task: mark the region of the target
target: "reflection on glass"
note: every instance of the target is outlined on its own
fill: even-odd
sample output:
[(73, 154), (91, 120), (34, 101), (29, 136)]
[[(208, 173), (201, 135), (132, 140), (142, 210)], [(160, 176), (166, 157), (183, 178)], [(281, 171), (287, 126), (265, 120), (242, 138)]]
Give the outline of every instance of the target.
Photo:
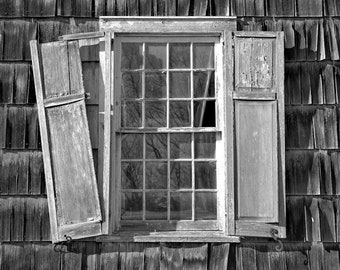
[(215, 152), (216, 134), (214, 133), (196, 133), (194, 136), (194, 140), (195, 158), (215, 158)]
[(121, 58), (122, 64), (122, 69), (138, 69), (142, 68), (143, 63), (142, 44), (143, 43), (122, 43), (122, 60)]
[(166, 44), (162, 43), (146, 43), (145, 46), (146, 69), (165, 69), (166, 67)]
[(169, 44), (170, 50), (170, 55), (169, 64), (170, 68), (190, 68), (190, 43), (171, 43)]
[(149, 220), (166, 220), (167, 218), (167, 196), (166, 192), (146, 192), (146, 219)]
[(214, 71), (204, 72), (198, 71), (200, 72), (194, 72), (194, 97), (197, 98), (202, 98), (213, 97), (215, 96), (214, 75)]
[(210, 162), (195, 162), (195, 188), (198, 189), (215, 189), (216, 187), (216, 163), (212, 161)]
[(194, 43), (193, 46), (193, 52), (194, 68), (213, 68), (214, 66), (214, 44), (212, 43)]
[(170, 98), (189, 98), (190, 96), (190, 81), (191, 83), (190, 77), (190, 73), (188, 72), (171, 72), (170, 75)]
[(174, 159), (183, 158), (191, 158), (191, 134), (189, 133), (172, 133), (174, 134), (170, 134), (170, 157)]
[(145, 126), (148, 127), (166, 127), (166, 102), (160, 101), (148, 101), (146, 102), (145, 103)]
[(122, 189), (142, 189), (143, 187), (143, 167), (142, 162), (122, 162), (121, 167), (121, 172), (122, 170), (121, 176)]
[(148, 98), (165, 98), (166, 96), (166, 73), (155, 72), (153, 73), (146, 73), (145, 76), (145, 97)]
[(122, 149), (121, 154), (121, 158), (124, 159), (141, 159), (143, 156), (143, 135), (141, 134), (126, 134), (122, 136), (121, 149)]
[(171, 189), (191, 188), (192, 184), (191, 185), (192, 171), (191, 162), (171, 162), (170, 165), (170, 185)]
[(170, 202), (170, 219), (173, 220), (191, 220), (192, 218), (192, 193), (190, 192), (173, 192), (171, 193)]
[(163, 159), (167, 158), (167, 134), (159, 133), (155, 134), (146, 134), (146, 158), (149, 159)]
[(122, 102), (122, 121), (121, 123), (122, 127), (141, 127), (142, 123), (142, 106), (141, 102), (137, 102), (125, 101), (127, 102)]
[(171, 101), (170, 104), (170, 112), (169, 123), (170, 127), (190, 127), (191, 123), (190, 116), (191, 110), (191, 106), (189, 101)]
[(143, 217), (143, 199), (142, 192), (133, 192), (135, 193), (129, 192), (125, 192), (127, 193), (122, 193), (121, 202), (121, 219), (124, 220), (141, 220)]
[(149, 189), (166, 189), (167, 187), (167, 162), (147, 162), (145, 163), (146, 179), (146, 188)]
[(216, 192), (196, 192), (195, 195), (195, 220), (216, 220), (217, 218), (217, 201)]
[(214, 99), (213, 101), (211, 101), (201, 100), (199, 101), (194, 101), (194, 127), (216, 127), (215, 103)]
[(141, 98), (142, 94), (142, 78), (141, 73), (133, 72), (124, 72), (122, 75), (122, 97), (125, 98)]

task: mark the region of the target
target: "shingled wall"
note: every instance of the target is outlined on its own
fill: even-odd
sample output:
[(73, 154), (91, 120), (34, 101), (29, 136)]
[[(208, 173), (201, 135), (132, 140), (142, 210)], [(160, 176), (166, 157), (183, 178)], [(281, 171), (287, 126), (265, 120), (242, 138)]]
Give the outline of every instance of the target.
[[(340, 226), (340, 126), (338, 120), (340, 116), (340, 1), (336, 0), (76, 0), (0, 0), (0, 269), (220, 269), (340, 269), (339, 258)], [(287, 188), (287, 222), (288, 236), (282, 252), (277, 252), (273, 241), (244, 239), (241, 244), (216, 244), (212, 243), (182, 244), (157, 243), (153, 244), (129, 243), (107, 243), (79, 242), (71, 245), (68, 253), (56, 253), (51, 244), (42, 157), (29, 48), (29, 40), (37, 39), (41, 42), (55, 41), (60, 35), (98, 30), (98, 17), (102, 15), (137, 16), (185, 16), (189, 15), (210, 16), (237, 16), (238, 30), (257, 31), (285, 31), (285, 37), (286, 168)], [(93, 92), (98, 74), (98, 57), (85, 54), (83, 65), (86, 92)], [(98, 101), (93, 95), (87, 106), (89, 118), (96, 117), (98, 110)], [(93, 148), (95, 157), (97, 144), (95, 133), (98, 127), (90, 124)]]

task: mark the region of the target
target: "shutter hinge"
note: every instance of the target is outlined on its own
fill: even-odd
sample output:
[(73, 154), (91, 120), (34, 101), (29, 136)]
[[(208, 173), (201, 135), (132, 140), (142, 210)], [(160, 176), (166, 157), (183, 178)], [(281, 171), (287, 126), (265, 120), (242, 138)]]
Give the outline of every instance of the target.
[(278, 243), (275, 248), (277, 250), (275, 251), (281, 252), (283, 249), (283, 244), (281, 240), (277, 238), (279, 237), (277, 237), (278, 235), (278, 230), (273, 228), (270, 231), (271, 236), (273, 237), (274, 241)]
[(66, 253), (70, 252), (71, 248), (72, 237), (67, 235), (64, 235), (64, 236), (66, 240), (67, 241), (63, 241), (54, 245), (54, 251), (57, 252), (62, 253)]

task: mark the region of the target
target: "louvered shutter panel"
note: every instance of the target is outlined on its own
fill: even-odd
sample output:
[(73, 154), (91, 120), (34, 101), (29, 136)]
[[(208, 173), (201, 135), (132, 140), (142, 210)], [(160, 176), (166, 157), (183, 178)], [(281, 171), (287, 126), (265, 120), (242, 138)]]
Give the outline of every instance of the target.
[(85, 106), (80, 55), (77, 41), (47, 43), (38, 45), (36, 41), (31, 41), (31, 50), (40, 128), (44, 163), (51, 229), (52, 241), (56, 242), (65, 241), (67, 236), (76, 239), (98, 235), (102, 235), (101, 223), (102, 219), (95, 173), (88, 125)]
[(235, 212), (235, 234), (244, 236), (271, 237), (273, 233), (279, 237), (285, 237), (285, 193), (284, 148), (284, 114), (283, 77), (284, 70), (283, 37), (282, 33), (266, 32), (235, 32), (233, 37), (234, 49), (234, 84), (232, 95), (234, 131), (233, 130), (234, 150)]

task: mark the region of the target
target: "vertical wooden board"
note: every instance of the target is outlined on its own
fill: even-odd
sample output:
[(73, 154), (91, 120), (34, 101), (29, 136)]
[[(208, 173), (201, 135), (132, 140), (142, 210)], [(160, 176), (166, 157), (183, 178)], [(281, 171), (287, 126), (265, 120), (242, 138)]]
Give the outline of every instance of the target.
[(106, 2), (108, 1), (104, 0), (95, 0), (94, 4), (95, 6), (95, 17), (104, 16), (106, 15)]
[(297, 270), (295, 269), (304, 270), (309, 270), (308, 261), (309, 246), (305, 245), (306, 244), (292, 243), (287, 243), (289, 244), (285, 244), (286, 249), (285, 253), (286, 257), (286, 262), (287, 270)]
[(26, 148), (31, 149), (38, 149), (39, 147), (39, 132), (38, 115), (37, 108), (35, 107), (27, 107), (26, 110)]
[(144, 263), (145, 269), (156, 270), (160, 269), (161, 248), (158, 244), (145, 244), (144, 249)]
[[(3, 59), (3, 54), (4, 38), (4, 22), (6, 21), (2, 20), (4, 21), (0, 21), (0, 59)], [(0, 4), (0, 8), (1, 10), (1, 6)]]
[(59, 270), (60, 268), (60, 253), (54, 251), (54, 247), (50, 244), (38, 243), (37, 244), (33, 244), (34, 256), (34, 266), (36, 270), (43, 270), (47, 269), (54, 270)]
[(265, 244), (256, 244), (255, 248), (256, 250), (256, 265), (257, 269), (270, 269), (269, 258), (268, 254), (269, 250), (269, 246), (266, 242)]
[(25, 201), (25, 214), (24, 219), (25, 217), (24, 234), (24, 240), (27, 241), (40, 241), (41, 239), (41, 216), (39, 212), (40, 210), (40, 200), (44, 200), (45, 202), (45, 198), (31, 198), (27, 197)]
[(335, 242), (336, 240), (335, 227), (335, 213), (333, 203), (333, 201), (329, 199), (323, 198), (324, 199), (320, 199), (319, 203), (320, 213), (320, 217), (321, 237), (322, 241), (327, 242)]
[(26, 108), (24, 107), (9, 107), (8, 109), (7, 122), (7, 148), (16, 149), (24, 149), (25, 147), (26, 133)]
[(27, 17), (40, 17), (55, 16), (56, 14), (56, 0), (26, 0), (25, 3), (25, 10), (24, 12)]
[(337, 149), (338, 147), (338, 141), (337, 116), (337, 112), (335, 107), (330, 108), (326, 107), (328, 108), (324, 108), (324, 117), (325, 137), (325, 147), (329, 149)]
[(69, 80), (70, 88), (70, 94), (79, 94), (84, 93), (83, 80), (82, 76), (81, 61), (79, 50), (78, 42), (76, 41), (71, 41), (67, 43), (68, 61)]
[[(67, 44), (63, 43), (61, 44), (58, 42), (53, 43), (41, 44), (41, 53), (43, 70), (44, 82), (45, 98), (48, 98), (63, 95), (70, 94), (69, 64), (68, 57)], [(55, 75), (58, 74), (58, 76)]]
[(333, 65), (329, 65), (327, 64), (324, 69), (323, 72), (322, 76), (323, 74), (324, 84), (323, 82), (324, 90), (324, 97), (325, 95), (324, 103), (327, 104), (335, 104), (335, 98), (336, 100), (335, 91), (334, 81), (335, 83), (334, 76), (334, 70)]
[(284, 270), (288, 269), (286, 267), (285, 253), (285, 250), (279, 251), (276, 250), (276, 244), (271, 244), (270, 243), (268, 252), (269, 262), (269, 267), (268, 269)]
[(325, 134), (324, 115), (324, 110), (320, 109), (317, 109), (315, 114), (313, 118), (313, 128), (315, 136), (315, 148), (318, 149), (325, 149), (326, 145)]
[(126, 270), (133, 269), (140, 270), (144, 269), (144, 259), (143, 244), (137, 243), (125, 243), (119, 245), (119, 268), (122, 270)]
[(322, 182), (321, 173), (321, 162), (319, 153), (314, 153), (313, 156), (312, 162), (308, 172), (309, 180), (307, 191), (307, 194), (313, 194), (317, 195), (321, 194), (321, 180)]
[(239, 269), (246, 270), (251, 270), (255, 268), (256, 266), (256, 254), (255, 245), (250, 243), (244, 243), (239, 246), (239, 252), (240, 256), (239, 259), (241, 263), (240, 264), (242, 268)]
[(84, 88), (86, 93), (89, 93), (90, 98), (86, 100), (86, 104), (99, 104), (99, 94), (100, 90), (104, 89), (104, 86), (103, 77), (99, 62), (83, 62), (82, 65), (83, 74), (84, 82)]
[(318, 45), (318, 60), (322, 60), (326, 59), (325, 44), (325, 32), (322, 18), (320, 21), (319, 19), (319, 33), (318, 38), (319, 36)]
[[(91, 150), (88, 144), (88, 135), (82, 132), (87, 130), (85, 107), (82, 102), (76, 102), (63, 107), (54, 107), (47, 109), (46, 114), (49, 127), (50, 147), (54, 161), (52, 165), (54, 174), (54, 179), (58, 208), (60, 217), (59, 222), (60, 226), (74, 223), (90, 221), (92, 219), (97, 221), (100, 217), (100, 213), (97, 189), (95, 186), (94, 173), (89, 165), (93, 163)], [(82, 191), (81, 196), (74, 197), (73, 194)], [(66, 179), (74, 179), (71, 183), (64, 180)], [(68, 199), (73, 197), (73, 200)]]
[(305, 23), (306, 38), (307, 54), (307, 59), (310, 60), (317, 60), (318, 41), (319, 37), (318, 38), (319, 30), (319, 25), (318, 20), (306, 20)]
[(84, 248), (84, 242), (73, 242), (69, 248), (68, 246), (68, 251), (72, 251), (70, 252), (61, 253), (61, 258), (60, 262), (61, 266), (61, 269), (66, 270), (81, 270), (82, 268), (82, 263)]
[(16, 172), (17, 184), (17, 194), (27, 194), (28, 192), (28, 183), (29, 163), (29, 152), (19, 152), (17, 158), (17, 168)]
[(113, 16), (117, 15), (116, 12), (116, 1), (114, 0), (107, 0), (105, 1), (106, 3), (106, 15), (109, 16)]
[(99, 129), (99, 110), (98, 106), (94, 105), (93, 107), (92, 105), (86, 107), (86, 110), (88, 122), (90, 134), (91, 143), (92, 149), (98, 149), (99, 146), (98, 141), (99, 133), (98, 135)]
[(178, 244), (168, 244), (165, 246), (161, 246), (161, 257), (160, 268), (161, 270), (172, 269), (182, 269), (183, 267), (183, 257), (182, 246)]
[(0, 237), (1, 241), (10, 241), (11, 239), (11, 222), (12, 210), (12, 206), (13, 198), (7, 197), (3, 198), (0, 198)]
[(236, 15), (231, 11), (235, 12), (235, 9), (232, 9), (231, 6), (233, 6), (234, 8), (235, 1), (225, 0), (211, 0), (211, 8), (212, 8), (215, 10), (211, 13), (217, 16), (231, 16)]
[(119, 248), (119, 247), (117, 243), (107, 243), (103, 242), (102, 244), (101, 242), (100, 262), (100, 269), (103, 270), (111, 270), (118, 269)]
[(298, 20), (294, 20), (295, 40), (295, 55), (294, 59), (305, 60), (307, 55), (306, 53), (307, 53), (305, 30), (305, 22), (303, 19), (302, 21)]
[(325, 243), (324, 246), (323, 255), (323, 259), (322, 263), (323, 269), (335, 270), (340, 269), (339, 258), (339, 246), (335, 244), (331, 244)]
[[(245, 14), (247, 16), (255, 16), (255, 1), (253, 0), (244, 0), (244, 4)], [(258, 1), (256, 2), (262, 2), (260, 1), (262, 0)]]
[(32, 245), (29, 243), (24, 244), (22, 243), (4, 243), (2, 247), (2, 269), (31, 269), (34, 261), (33, 260), (33, 254)]
[(218, 244), (216, 244), (212, 243), (209, 250), (209, 267), (208, 269), (216, 270), (221, 269), (233, 269), (236, 267), (235, 262), (236, 262), (235, 253), (235, 246), (228, 243)]
[(311, 249), (309, 253), (309, 261), (310, 269), (317, 270), (322, 270), (323, 254), (323, 244), (321, 243), (314, 243), (311, 245)]
[(193, 5), (194, 12), (194, 16), (206, 16), (208, 3), (208, 0), (194, 0)]
[(48, 206), (47, 199), (44, 198), (39, 200), (39, 216), (41, 220), (41, 233), (40, 231), (42, 241), (51, 241), (51, 233)]
[[(293, 0), (282, 0), (282, 15), (287, 16), (293, 17), (295, 14), (295, 1)], [(277, 15), (279, 15), (278, 13)]]
[(126, 4), (126, 0), (119, 0), (121, 1), (116, 1), (115, 7), (116, 7), (117, 16), (125, 16), (127, 15), (126, 8), (127, 10)]
[(247, 15), (245, 13), (245, 0), (235, 0), (235, 12), (237, 16), (243, 16)]
[(311, 108), (297, 108), (299, 109), (295, 111), (297, 115), (297, 124), (298, 142), (299, 148), (308, 149), (313, 149), (314, 145), (313, 126), (313, 117), (315, 113), (315, 109)]
[[(5, 148), (6, 146), (6, 136), (7, 130), (6, 132), (7, 122), (7, 106), (0, 106), (0, 125), (2, 128), (0, 130), (0, 149)], [(0, 191), (1, 193), (1, 189)]]
[(323, 104), (323, 89), (322, 82), (321, 65), (320, 63), (314, 62), (313, 64), (308, 66), (308, 72), (310, 77), (311, 83), (312, 103), (315, 104)]
[[(99, 43), (100, 43), (98, 38), (95, 38), (91, 39), (81, 40), (77, 41), (79, 42), (80, 57), (83, 65), (86, 63), (90, 64), (92, 63), (94, 64), (99, 61)], [(83, 79), (85, 80), (86, 79), (83, 75)]]
[(14, 79), (14, 64), (0, 64), (0, 103), (6, 103), (4, 104), (13, 103), (13, 99)]
[(336, 231), (336, 241), (339, 242), (340, 238), (340, 202), (339, 198), (335, 198), (334, 201), (335, 215), (336, 225), (335, 223)]
[[(190, 1), (186, 0), (178, 0), (177, 5), (177, 12), (178, 16), (188, 16), (189, 14), (190, 5)], [(145, 0), (143, 1), (149, 2), (151, 1)], [(142, 7), (142, 3), (141, 3), (140, 7), (141, 5), (141, 9)], [(143, 10), (142, 8), (141, 12)]]
[(318, 198), (314, 198), (306, 197), (304, 202), (305, 212), (306, 235), (306, 241), (314, 242), (319, 241), (320, 243), (321, 239), (320, 224), (320, 219), (318, 203)]
[(285, 65), (285, 98), (287, 102), (285, 102), (286, 106), (288, 104), (301, 104), (301, 93), (300, 72), (300, 63), (290, 63)]
[(309, 67), (307, 66), (311, 65), (306, 63), (301, 63), (300, 68), (301, 76), (300, 76), (301, 84), (301, 100), (302, 104), (312, 104), (311, 78), (310, 79)]
[(208, 257), (208, 244), (187, 244), (183, 246), (183, 269), (202, 270), (207, 269)]
[(335, 87), (336, 103), (339, 104), (340, 102), (340, 70), (339, 66), (335, 65), (334, 68), (334, 79)]
[(43, 162), (42, 153), (39, 151), (33, 151), (30, 153), (29, 162), (29, 184), (30, 182), (29, 190), (29, 194), (42, 194), (43, 192), (44, 180)]
[(99, 244), (95, 242), (93, 242), (87, 241), (89, 242), (84, 242), (84, 249), (82, 252), (83, 256), (82, 261), (82, 269), (89, 269), (98, 270), (100, 269), (99, 266), (100, 261), (98, 260), (100, 259), (99, 255), (100, 251), (98, 247)]
[(332, 171), (335, 183), (334, 182), (335, 186), (334, 194), (336, 195), (340, 195), (340, 180), (339, 182), (340, 176), (340, 153), (336, 152), (332, 152), (334, 153), (331, 153)]
[(15, 67), (15, 78), (14, 83), (15, 95), (13, 99), (14, 103), (19, 104), (24, 104), (28, 102), (29, 79), (30, 73), (30, 66), (26, 64), (16, 64)]
[(0, 155), (1, 153), (0, 166), (0, 170), (1, 174), (0, 181), (0, 193), (3, 194), (8, 194), (9, 190), (9, 181), (11, 173), (11, 167), (14, 160), (13, 158), (8, 158), (8, 156), (12, 157), (12, 155), (10, 154), (8, 155), (6, 151), (1, 150)]
[(138, 16), (139, 14), (139, 0), (126, 0), (127, 14), (127, 16)]
[[(277, 109), (275, 101), (248, 101), (235, 101), (235, 119), (236, 133), (237, 183), (238, 201), (237, 214), (239, 219), (248, 218), (251, 220), (258, 220), (278, 222), (278, 201), (277, 197), (278, 192), (277, 155)], [(263, 194), (267, 194), (265, 201), (263, 197)]]
[(304, 198), (300, 196), (293, 196), (295, 197), (291, 197), (287, 198), (287, 238), (292, 241), (302, 241), (305, 239), (304, 206)]
[(11, 222), (11, 241), (23, 241), (24, 239), (24, 234), (25, 218), (26, 198), (22, 198), (18, 197), (20, 198), (14, 198), (12, 204), (12, 212), (13, 214)]

